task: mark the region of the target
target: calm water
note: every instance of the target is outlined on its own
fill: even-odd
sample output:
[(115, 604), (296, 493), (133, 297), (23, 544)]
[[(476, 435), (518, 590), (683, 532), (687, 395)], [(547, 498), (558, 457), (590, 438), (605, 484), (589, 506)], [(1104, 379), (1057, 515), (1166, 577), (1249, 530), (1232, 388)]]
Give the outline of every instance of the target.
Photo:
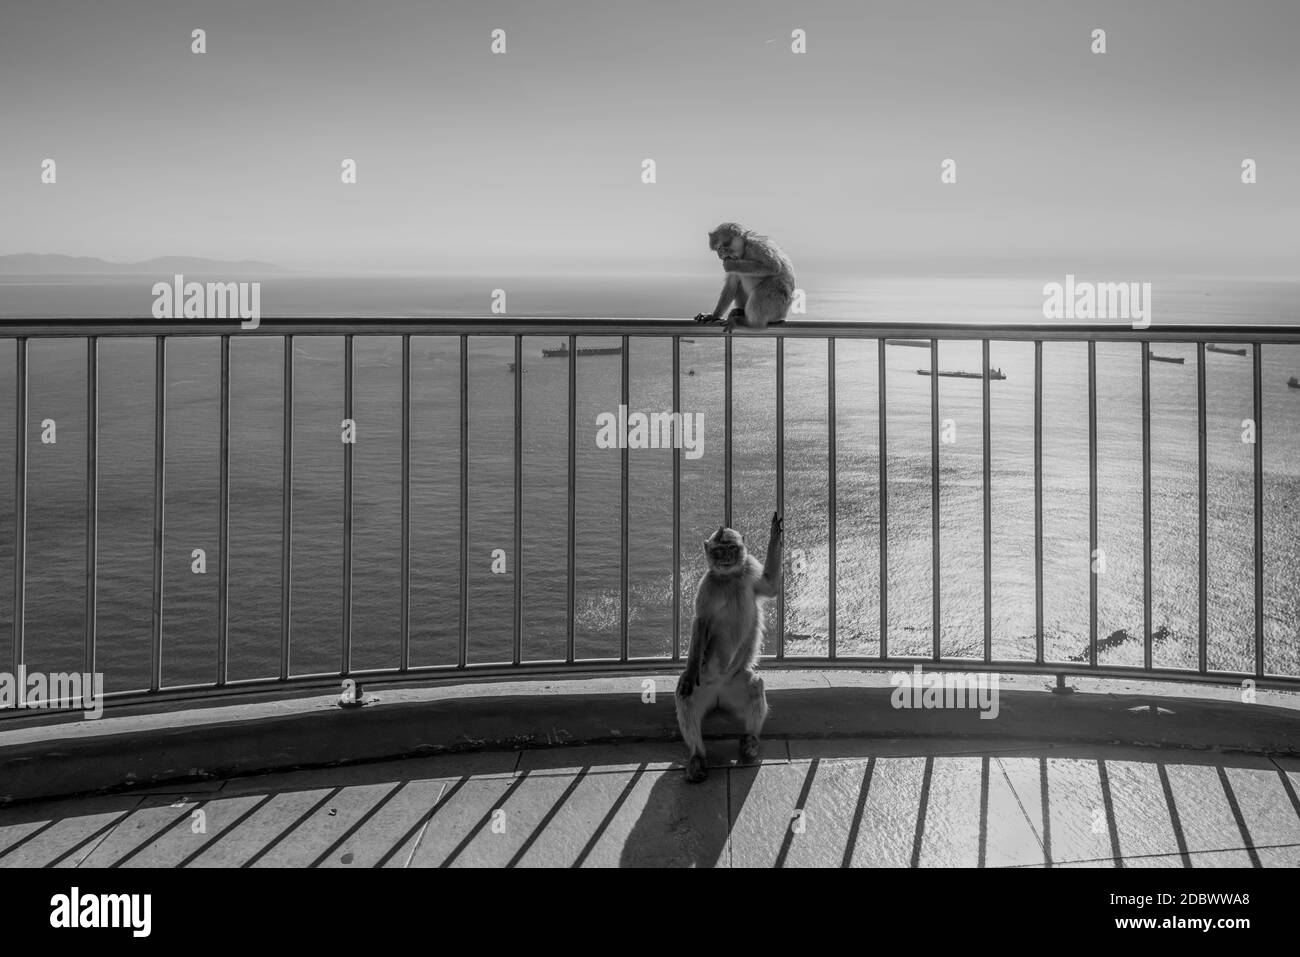
[[(562, 658), (566, 639), (567, 363), (539, 355), (556, 337), (525, 337), (522, 556), (513, 551), (513, 341), (485, 335), (470, 342), (470, 662), (510, 659), (515, 575), (522, 567), (525, 659)], [(85, 343), (37, 339), (30, 344), (27, 666), (47, 670), (80, 668), (84, 630), (85, 492)], [(99, 653), (110, 690), (147, 683), (152, 597), (153, 342), (103, 339), (100, 370)], [(218, 340), (202, 338), (169, 343), (163, 682), (210, 681), (216, 671)], [(277, 673), (280, 636), (282, 343), (236, 337), (232, 343), (231, 565), (231, 677), (248, 679)], [(342, 567), (342, 340), (336, 336), (295, 342), (293, 673), (339, 668)], [(418, 665), (454, 662), (459, 614), (459, 370), (456, 340), (412, 338), (411, 660)], [(353, 667), (396, 666), (399, 646), (400, 340), (358, 336), (355, 363)], [(1187, 364), (1152, 364), (1154, 664), (1195, 668), (1197, 616), (1196, 369), (1191, 345), (1157, 346)], [(1253, 447), (1240, 439), (1252, 402), (1249, 358), (1207, 355), (1209, 483), (1209, 665), (1215, 669), (1253, 666)], [(1044, 513), (1046, 654), (1056, 659), (1085, 654), (1088, 638), (1088, 474), (1086, 345), (1044, 346)], [(1135, 343), (1098, 344), (1099, 537), (1107, 565), (1098, 580), (1100, 637), (1123, 631), (1102, 662), (1142, 663), (1140, 347)], [(786, 344), (786, 531), (788, 654), (826, 653), (829, 585), (826, 342), (793, 340)], [(879, 653), (877, 343), (842, 341), (837, 344), (837, 646), (842, 655)], [(887, 346), (890, 653), (928, 653), (931, 645), (931, 460), (928, 355), (922, 350)], [(991, 384), (994, 656), (1033, 658), (1033, 345), (994, 342), (990, 359), (1008, 378)], [(596, 415), (618, 408), (620, 359), (616, 355), (578, 360), (577, 656), (619, 654), (619, 451), (596, 448)], [(1299, 674), (1300, 393), (1284, 383), (1300, 371), (1300, 347), (1264, 348), (1265, 653), (1268, 670)], [(946, 655), (982, 654), (982, 429), (979, 380), (940, 379), (940, 417), (953, 420), (956, 441), (940, 449), (941, 647)], [(829, 279), (809, 283), (809, 318), (939, 321), (1038, 321), (1043, 280)], [(630, 456), (629, 639), (632, 656), (672, 654), (671, 452), (636, 449)], [(485, 315), (493, 280), (315, 280), (289, 278), (263, 282), (264, 315)], [(754, 336), (735, 341), (734, 523), (761, 550), (775, 499), (775, 341)], [(722, 343), (704, 339), (682, 345), (682, 409), (704, 413), (704, 457), (682, 461), (682, 637), (704, 537), (722, 520)], [(554, 316), (685, 316), (711, 305), (712, 278), (688, 277), (659, 288), (639, 280), (519, 280), (507, 285), (511, 313)], [(1296, 283), (1186, 281), (1155, 284), (1155, 322), (1297, 323)], [(148, 315), (150, 282), (137, 279), (71, 285), (29, 280), (0, 281), (0, 316)], [(13, 579), (13, 341), (0, 343), (0, 582)], [(630, 356), (632, 409), (671, 408), (669, 341), (634, 337)], [(941, 343), (940, 368), (979, 369), (979, 343)], [(11, 654), (12, 593), (0, 588), (0, 662)], [(42, 420), (57, 421), (57, 444), (40, 443)], [(191, 573), (192, 550), (206, 550), (207, 575)], [(491, 573), (496, 548), (506, 550), (506, 574)]]

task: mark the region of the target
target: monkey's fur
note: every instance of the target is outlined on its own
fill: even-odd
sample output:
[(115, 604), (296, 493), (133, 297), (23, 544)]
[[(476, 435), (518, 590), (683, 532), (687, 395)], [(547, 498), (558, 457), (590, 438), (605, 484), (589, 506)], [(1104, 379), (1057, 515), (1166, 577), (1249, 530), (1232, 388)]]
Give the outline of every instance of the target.
[[(729, 331), (735, 323), (758, 330), (769, 324), (784, 320), (790, 308), (795, 285), (792, 263), (772, 239), (728, 221), (709, 233), (709, 247), (722, 260), (726, 278), (713, 313), (696, 315), (696, 322), (718, 322), (726, 315), (725, 325)], [(736, 307), (726, 314), (727, 308), (734, 300)]]
[(721, 527), (704, 543), (710, 567), (699, 582), (686, 667), (677, 684), (676, 705), (679, 727), (690, 752), (686, 780), (697, 783), (708, 776), (701, 724), (706, 714), (721, 705), (743, 719), (745, 732), (740, 741), (741, 761), (755, 761), (759, 752), (759, 735), (768, 712), (763, 680), (755, 673), (763, 642), (763, 604), (779, 592), (782, 566), (783, 522), (779, 514), (773, 513), (767, 556), (763, 565), (746, 550), (742, 536), (733, 529)]

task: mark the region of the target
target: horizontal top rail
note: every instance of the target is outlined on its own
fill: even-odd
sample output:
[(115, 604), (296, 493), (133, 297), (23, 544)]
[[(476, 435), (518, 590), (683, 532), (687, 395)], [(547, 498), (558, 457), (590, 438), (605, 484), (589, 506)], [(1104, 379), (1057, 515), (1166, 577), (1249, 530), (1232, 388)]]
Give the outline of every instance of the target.
[[(701, 325), (690, 319), (565, 318), (492, 316), (443, 318), (413, 317), (303, 317), (263, 318), (256, 328), (243, 329), (239, 320), (165, 320), (122, 318), (31, 319), (0, 318), (0, 338), (116, 336), (163, 336), (194, 337), (229, 335), (254, 336), (315, 335), (605, 335), (725, 337), (728, 333), (718, 325)], [(927, 323), (796, 320), (759, 330), (737, 327), (732, 335), (791, 338), (868, 338), (899, 337), (979, 340), (988, 338), (1029, 341), (1196, 341), (1300, 343), (1300, 325), (1164, 324), (1135, 329), (1130, 323)]]

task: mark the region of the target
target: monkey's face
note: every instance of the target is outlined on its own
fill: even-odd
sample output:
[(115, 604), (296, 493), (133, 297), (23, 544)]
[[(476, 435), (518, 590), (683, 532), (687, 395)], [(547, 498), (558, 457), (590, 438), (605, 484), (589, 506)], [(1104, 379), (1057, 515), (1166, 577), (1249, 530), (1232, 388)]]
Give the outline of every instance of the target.
[(736, 530), (720, 527), (705, 543), (705, 551), (711, 570), (720, 573), (731, 573), (738, 572), (744, 568), (746, 552), (742, 536)]
[(738, 259), (743, 257), (744, 240), (742, 235), (725, 229), (719, 229), (709, 234), (709, 241), (710, 249), (716, 253), (720, 260)]

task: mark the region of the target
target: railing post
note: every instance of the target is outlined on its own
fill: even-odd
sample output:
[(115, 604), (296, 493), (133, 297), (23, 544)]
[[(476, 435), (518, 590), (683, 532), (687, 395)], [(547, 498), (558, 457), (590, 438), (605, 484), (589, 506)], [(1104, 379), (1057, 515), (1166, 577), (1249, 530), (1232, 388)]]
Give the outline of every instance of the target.
[(836, 534), (837, 490), (836, 405), (836, 362), (835, 337), (827, 336), (828, 373), (828, 583), (828, 654), (833, 661), (837, 655), (837, 559)]
[[(629, 636), (628, 625), (629, 603), (629, 450), (627, 442), (622, 442), (620, 463), (620, 661), (627, 662), (629, 655)], [(622, 338), (621, 365), (621, 402), (626, 410), (630, 405), (630, 338), (625, 334)]]
[(724, 524), (728, 527), (732, 527), (733, 518), (732, 511), (732, 435), (733, 341), (731, 335), (727, 334), (724, 338)]
[(282, 502), (281, 611), (280, 681), (288, 681), (290, 667), (292, 595), (292, 513), (293, 491), (293, 404), (294, 382), (294, 337), (287, 334), (284, 338), (283, 368)]
[(1153, 647), (1152, 628), (1153, 624), (1152, 593), (1152, 538), (1151, 441), (1150, 374), (1150, 342), (1144, 340), (1141, 345), (1142, 433), (1143, 531), (1143, 587), (1144, 669), (1152, 669)]
[(468, 335), (462, 334), (460, 338), (460, 462), (460, 590), (458, 656), (458, 667), (464, 669), (467, 665), (469, 597), (468, 588), (469, 486), (469, 466), (468, 462), (469, 430)]
[(522, 446), (523, 424), (522, 392), (523, 388), (523, 337), (517, 334), (514, 338), (515, 369), (514, 374), (514, 426), (513, 431), (514, 455), (513, 552), (514, 589), (513, 630), (513, 665), (519, 665), (522, 660), (523, 609), (523, 592), (522, 531), (523, 509), (522, 501), (523, 489), (523, 450)]
[(150, 690), (156, 692), (161, 689), (162, 653), (162, 632), (165, 528), (165, 434), (166, 412), (166, 336), (155, 336), (155, 443), (153, 544), (154, 552), (153, 597)]
[(409, 671), (410, 663), (410, 470), (411, 369), (410, 335), (405, 333), (401, 338), (401, 451), (400, 578), (400, 603), (399, 614), (400, 644), (399, 667), (402, 672)]
[(568, 535), (566, 592), (567, 604), (566, 663), (571, 664), (575, 661), (576, 571), (576, 409), (577, 399), (576, 366), (577, 336), (571, 334), (568, 338), (568, 474), (567, 531)]
[(229, 589), (229, 493), (230, 335), (221, 335), (220, 340), (219, 485), (218, 518), (219, 530), (217, 666), (216, 683), (218, 687), (226, 685), (228, 679)]
[(12, 651), (13, 665), (11, 673), (17, 677), (24, 662), (25, 648), (25, 597), (27, 445), (28, 355), (28, 338), (18, 337), (15, 350), (16, 373), (15, 436), (14, 588), (14, 631)]
[[(785, 514), (785, 464), (784, 365), (784, 348), (785, 336), (778, 334), (776, 338), (776, 420), (775, 424), (776, 440), (776, 488), (777, 510), (783, 521)], [(785, 612), (785, 576), (783, 567), (777, 597), (778, 641), (777, 660), (783, 660), (785, 656), (786, 623)]]
[(1044, 659), (1043, 532), (1042, 430), (1042, 340), (1036, 340), (1034, 366), (1034, 526), (1035, 570), (1035, 663), (1042, 664)]
[(1207, 519), (1208, 513), (1206, 387), (1205, 340), (1197, 340), (1198, 487), (1198, 671), (1203, 675), (1207, 670), (1207, 632), (1208, 548)]
[(984, 660), (989, 663), (992, 659), (992, 563), (991, 494), (991, 434), (990, 341), (985, 338), (982, 342), (982, 431), (983, 449), (982, 454), (983, 476), (983, 594)]
[(889, 658), (888, 645), (888, 488), (887, 465), (887, 396), (886, 373), (886, 341), (883, 337), (877, 340), (878, 352), (878, 506), (880, 602), (880, 658), (885, 659)]
[[(672, 634), (673, 661), (681, 660), (680, 624), (681, 612), (681, 558), (680, 521), (681, 441), (675, 441), (672, 453), (672, 541), (673, 607)], [(671, 337), (672, 357), (672, 410), (680, 432), (681, 413), (680, 390), (680, 335), (675, 335)]]
[(1264, 549), (1263, 516), (1263, 449), (1262, 345), (1256, 341), (1253, 345), (1253, 412), (1255, 424), (1255, 441), (1253, 449), (1254, 535), (1255, 552), (1254, 575), (1254, 630), (1255, 634), (1254, 653), (1256, 678), (1264, 677)]
[[(351, 639), (353, 575), (353, 452), (354, 442), (343, 442), (344, 460), (343, 465), (343, 597), (340, 676), (347, 676), (351, 671), (352, 644)], [(344, 418), (354, 424), (353, 393), (353, 378), (354, 364), (353, 335), (347, 334), (344, 338)], [(355, 442), (355, 427), (351, 435)]]
[(94, 675), (96, 669), (97, 569), (97, 520), (98, 490), (97, 482), (98, 396), (98, 338), (90, 335), (87, 339), (87, 410), (86, 489), (87, 528), (86, 541), (86, 590), (84, 660), (84, 672)]
[(932, 556), (932, 656), (935, 661), (941, 660), (941, 634), (940, 516), (939, 421), (939, 376), (938, 339), (933, 337), (930, 341), (931, 371), (930, 381), (931, 401), (931, 508)]
[(1089, 663), (1094, 669), (1097, 665), (1098, 597), (1098, 572), (1094, 567), (1098, 545), (1097, 458), (1097, 434), (1096, 342), (1090, 339), (1087, 344), (1088, 384), (1089, 521)]

